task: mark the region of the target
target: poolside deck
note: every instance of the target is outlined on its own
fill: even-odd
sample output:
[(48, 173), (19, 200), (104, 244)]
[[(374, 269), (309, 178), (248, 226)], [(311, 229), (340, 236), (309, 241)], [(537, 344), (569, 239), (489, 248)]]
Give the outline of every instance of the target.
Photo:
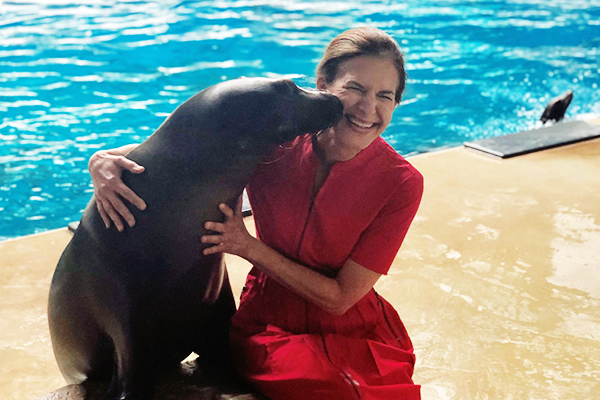
[[(412, 338), (418, 359), (413, 380), (422, 386), (423, 399), (599, 399), (600, 389), (600, 138), (509, 159), (500, 159), (482, 155), (461, 147), (412, 157), (410, 161), (425, 175), (426, 189), (422, 206), (389, 274), (378, 282), (376, 289), (397, 308)], [(7, 400), (26, 400), (42, 396), (65, 384), (53, 358), (47, 325), (46, 309), (49, 284), (57, 261), (71, 235), (66, 228), (0, 243), (0, 398)], [(234, 291), (239, 294), (249, 264), (235, 257), (227, 257)]]

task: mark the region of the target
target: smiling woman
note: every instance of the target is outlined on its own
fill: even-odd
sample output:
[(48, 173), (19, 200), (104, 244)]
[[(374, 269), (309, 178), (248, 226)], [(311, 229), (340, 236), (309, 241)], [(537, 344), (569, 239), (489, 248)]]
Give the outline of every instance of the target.
[[(205, 255), (223, 252), (238, 255), (255, 265), (247, 279), (237, 314), (233, 317), (231, 336), (238, 372), (260, 392), (274, 400), (334, 399), (413, 400), (420, 398), (420, 389), (411, 379), (415, 361), (411, 340), (395, 309), (374, 291), (373, 286), (383, 274), (387, 273), (415, 215), (422, 195), (423, 183), (421, 174), (381, 138), (401, 97), (405, 78), (402, 55), (396, 42), (383, 31), (373, 28), (357, 28), (344, 32), (327, 47), (324, 60), (317, 71), (317, 87), (337, 95), (344, 105), (344, 116), (336, 125), (314, 136), (304, 135), (273, 153), (271, 162), (259, 164), (247, 187), (259, 238), (252, 237), (245, 228), (239, 203), (235, 211), (224, 204), (220, 206), (226, 222), (207, 222), (204, 227), (216, 233), (202, 236), (202, 242), (215, 245), (204, 250)], [(123, 156), (127, 149), (96, 153), (89, 164), (98, 199), (114, 199), (103, 204), (115, 224), (122, 224), (120, 217), (124, 217), (130, 225), (132, 216), (109, 188), (124, 188), (118, 177), (123, 167), (135, 172), (136, 165)], [(113, 170), (112, 183), (108, 185), (101, 171), (107, 168)], [(134, 195), (126, 198), (136, 205), (141, 200)], [(114, 210), (125, 210), (120, 216)]]
[(217, 244), (205, 253), (227, 252), (247, 259), (255, 266), (248, 277), (237, 314), (233, 317), (232, 342), (239, 372), (261, 392), (273, 399), (299, 400), (320, 398), (389, 400), (396, 399), (420, 399), (419, 388), (411, 379), (414, 363), (412, 343), (396, 311), (373, 290), (373, 285), (387, 272), (417, 210), (423, 189), (421, 175), (380, 137), (389, 124), (404, 87), (403, 59), (395, 41), (379, 29), (359, 28), (344, 32), (329, 45), (324, 57), (335, 69), (329, 69), (329, 79), (317, 69), (317, 87), (337, 95), (344, 105), (344, 116), (336, 125), (312, 138), (304, 137), (278, 153), (275, 162), (259, 166), (247, 188), (255, 219), (259, 240), (246, 232), (239, 205), (235, 212), (223, 204), (226, 223), (207, 223), (206, 227), (220, 233), (204, 237), (202, 241)]

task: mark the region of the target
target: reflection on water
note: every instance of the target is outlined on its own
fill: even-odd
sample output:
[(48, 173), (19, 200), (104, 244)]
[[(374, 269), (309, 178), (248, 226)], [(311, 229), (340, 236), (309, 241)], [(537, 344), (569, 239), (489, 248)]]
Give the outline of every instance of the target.
[(492, 1), (424, 0), (402, 2), (387, 0), (361, 1), (147, 1), (87, 0), (83, 2), (4, 0), (1, 5), (0, 32), (0, 239), (63, 226), (78, 219), (91, 194), (86, 160), (96, 150), (144, 140), (174, 108), (196, 92), (219, 81), (244, 76), (292, 77), (302, 86), (314, 86), (314, 68), (327, 42), (345, 28), (361, 25), (374, 25), (391, 32), (405, 50), (409, 80), (404, 100), (385, 136), (400, 153), (408, 155), (460, 144), (466, 140), (499, 135), (534, 127), (548, 99), (570, 88), (576, 95), (567, 115), (583, 118), (600, 114), (598, 87), (600, 80), (599, 48), (600, 4), (598, 0), (573, 1), (511, 0)]

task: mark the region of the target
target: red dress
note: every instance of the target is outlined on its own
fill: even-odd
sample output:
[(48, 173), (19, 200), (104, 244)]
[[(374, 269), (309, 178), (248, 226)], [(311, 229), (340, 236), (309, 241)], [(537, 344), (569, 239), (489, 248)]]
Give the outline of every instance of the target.
[[(415, 360), (411, 341), (397, 313), (390, 304), (372, 290), (342, 316), (333, 316), (280, 284), (255, 267), (249, 274), (242, 295), (239, 310), (233, 318), (231, 336), (238, 371), (261, 392), (273, 400), (336, 400), (353, 399), (384, 400), (420, 399), (420, 386), (414, 385), (411, 378)], [(247, 188), (255, 220), (258, 235), (262, 241), (289, 258), (329, 276), (334, 276), (349, 258), (361, 265), (378, 273), (386, 274), (402, 242), (419, 205), (423, 189), (422, 176), (380, 137), (351, 160), (334, 164), (326, 180), (313, 201), (312, 192), (318, 160), (309, 136), (303, 136), (275, 152), (271, 159), (259, 166)]]

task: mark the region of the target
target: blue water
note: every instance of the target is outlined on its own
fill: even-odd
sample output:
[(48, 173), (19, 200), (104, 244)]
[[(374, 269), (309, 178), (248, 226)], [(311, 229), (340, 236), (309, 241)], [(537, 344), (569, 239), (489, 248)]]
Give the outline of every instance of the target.
[(534, 127), (549, 99), (571, 88), (576, 94), (566, 117), (584, 119), (600, 116), (600, 0), (532, 0), (294, 1), (257, 0), (239, 1), (143, 1), (85, 0), (74, 3), (63, 0), (0, 1), (0, 240), (60, 227), (78, 219), (93, 191), (86, 163), (94, 151), (145, 140), (175, 107), (203, 88), (224, 80), (243, 76), (292, 77), (300, 86), (314, 86), (314, 69), (328, 41), (347, 28), (364, 25), (378, 26), (396, 37), (405, 52), (410, 80), (402, 103), (384, 137), (404, 156), (462, 144), (466, 140), (496, 136)]

